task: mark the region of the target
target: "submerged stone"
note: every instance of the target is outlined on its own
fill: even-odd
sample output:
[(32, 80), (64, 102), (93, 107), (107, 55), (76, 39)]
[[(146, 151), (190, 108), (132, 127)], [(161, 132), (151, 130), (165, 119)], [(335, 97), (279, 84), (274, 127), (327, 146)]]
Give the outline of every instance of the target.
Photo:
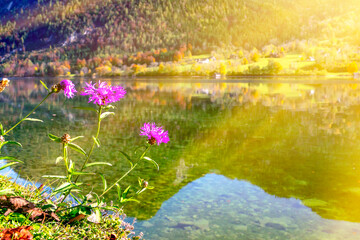
[(182, 222), (184, 223), (179, 223), (175, 225), (169, 227), (172, 228), (185, 230), (188, 229), (190, 227), (192, 229), (199, 229), (201, 228), (197, 226), (192, 223), (188, 223)]
[(270, 227), (275, 229), (277, 230), (281, 230), (283, 231), (287, 229), (282, 225), (277, 223), (275, 223), (269, 222), (265, 224), (266, 227)]
[(142, 222), (142, 226), (148, 228), (149, 228), (153, 226), (153, 224), (147, 221), (143, 223)]
[(247, 226), (245, 225), (236, 225), (238, 226), (234, 226), (234, 229), (237, 231), (247, 231)]

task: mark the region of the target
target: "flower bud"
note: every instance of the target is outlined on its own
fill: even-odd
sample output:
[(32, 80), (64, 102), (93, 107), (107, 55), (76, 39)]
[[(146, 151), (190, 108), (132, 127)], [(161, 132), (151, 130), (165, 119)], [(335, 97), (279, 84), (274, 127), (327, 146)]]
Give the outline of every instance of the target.
[(57, 93), (61, 91), (62, 90), (62, 86), (59, 84), (55, 84), (57, 85), (53, 85), (51, 89), (52, 94), (53, 93)]
[(149, 139), (148, 138), (148, 142), (150, 145), (154, 145), (156, 142), (156, 138), (152, 137)]
[(146, 188), (147, 188), (148, 184), (148, 182), (146, 181), (143, 182), (143, 187)]
[(0, 140), (1, 144), (3, 142), (5, 142), (5, 138), (2, 136), (0, 136)]
[(61, 138), (61, 142), (64, 143), (69, 143), (71, 138), (70, 139), (70, 135), (68, 134), (64, 134)]

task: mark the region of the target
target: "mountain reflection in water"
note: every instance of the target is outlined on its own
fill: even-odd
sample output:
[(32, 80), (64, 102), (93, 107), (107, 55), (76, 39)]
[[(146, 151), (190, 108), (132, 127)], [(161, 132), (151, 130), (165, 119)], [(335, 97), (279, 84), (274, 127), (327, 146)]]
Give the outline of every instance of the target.
[(168, 200), (163, 203), (161, 208), (154, 217), (146, 221), (139, 221), (135, 226), (145, 232), (148, 239), (262, 239), (352, 239), (359, 239), (360, 233), (360, 224), (326, 219), (322, 218), (311, 210), (311, 208), (304, 206), (301, 201), (294, 198), (281, 198), (268, 194), (258, 187), (246, 181), (232, 180), (218, 174), (208, 174), (190, 183)]

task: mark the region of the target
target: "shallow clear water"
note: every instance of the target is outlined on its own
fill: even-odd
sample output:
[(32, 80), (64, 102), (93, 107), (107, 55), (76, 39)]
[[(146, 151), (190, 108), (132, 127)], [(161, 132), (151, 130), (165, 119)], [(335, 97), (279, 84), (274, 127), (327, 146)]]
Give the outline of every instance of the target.
[[(157, 173), (151, 164), (141, 164), (138, 170), (123, 182), (123, 186), (136, 183), (136, 174), (147, 180), (156, 188), (140, 196), (140, 204), (127, 204), (125, 209), (128, 216), (137, 218), (136, 230), (145, 232), (146, 239), (360, 239), (360, 233), (360, 128), (360, 88), (357, 84), (338, 81), (309, 84), (317, 81), (313, 79), (276, 82), (250, 82), (233, 80), (226, 82), (172, 79), (141, 81), (112, 81), (112, 84), (120, 84), (127, 88), (128, 96), (116, 106), (116, 116), (105, 120), (100, 137), (102, 148), (96, 149), (94, 161), (105, 160), (113, 163), (114, 168), (98, 167), (95, 171), (104, 173), (110, 183), (128, 169), (128, 165), (117, 150), (132, 150), (144, 140), (137, 135), (143, 122), (154, 121), (163, 125), (169, 132), (171, 143), (151, 149), (150, 156), (158, 161), (161, 170)], [(21, 141), (24, 147), (21, 151), (7, 147), (6, 152), (26, 162), (13, 168), (13, 172), (23, 179), (29, 176), (38, 182), (43, 182), (42, 175), (63, 173), (63, 167), (54, 163), (60, 152), (59, 147), (46, 138), (48, 132), (58, 135), (68, 132), (71, 136), (82, 135), (87, 137), (78, 143), (87, 149), (95, 130), (95, 117), (89, 112), (73, 109), (72, 106), (88, 106), (86, 99), (82, 96), (68, 102), (60, 95), (54, 97), (39, 109), (33, 117), (43, 119), (45, 123), (26, 123), (16, 130), (12, 138)], [(38, 79), (16, 79), (0, 96), (0, 121), (5, 125), (10, 125), (18, 119), (19, 114), (28, 112), (45, 94), (38, 83)], [(94, 190), (102, 188), (100, 179), (83, 178)], [(80, 161), (80, 156), (75, 153), (72, 158), (75, 162)], [(116, 200), (114, 192), (107, 199)], [(85, 81), (74, 80), (80, 85)], [(56, 80), (46, 79), (49, 84)]]

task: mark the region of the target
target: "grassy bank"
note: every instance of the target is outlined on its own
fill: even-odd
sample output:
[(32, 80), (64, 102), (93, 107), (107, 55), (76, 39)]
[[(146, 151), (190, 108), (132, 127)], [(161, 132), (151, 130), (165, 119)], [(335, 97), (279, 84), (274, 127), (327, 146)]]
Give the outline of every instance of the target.
[[(7, 210), (4, 206), (4, 204), (0, 199), (0, 237), (2, 230), (16, 228), (23, 226), (31, 226), (32, 230), (29, 231), (33, 235), (34, 239), (113, 239), (135, 239), (139, 239), (139, 237), (132, 235), (133, 237), (130, 236), (132, 226), (124, 221), (122, 216), (118, 213), (113, 215), (108, 215), (103, 217), (101, 223), (94, 223), (86, 219), (79, 221), (74, 221), (70, 223), (66, 220), (61, 219), (61, 216), (67, 212), (57, 213), (61, 220), (60, 222), (54, 221), (49, 221), (39, 222), (39, 220), (31, 221), (29, 215), (24, 215), (15, 211), (6, 216), (4, 215)], [(46, 193), (33, 187), (23, 187), (13, 182), (8, 178), (0, 175), (0, 190), (11, 188), (13, 192), (12, 196), (20, 197), (35, 204), (35, 206), (41, 209), (46, 209), (52, 204), (58, 204), (50, 198), (48, 198)]]

